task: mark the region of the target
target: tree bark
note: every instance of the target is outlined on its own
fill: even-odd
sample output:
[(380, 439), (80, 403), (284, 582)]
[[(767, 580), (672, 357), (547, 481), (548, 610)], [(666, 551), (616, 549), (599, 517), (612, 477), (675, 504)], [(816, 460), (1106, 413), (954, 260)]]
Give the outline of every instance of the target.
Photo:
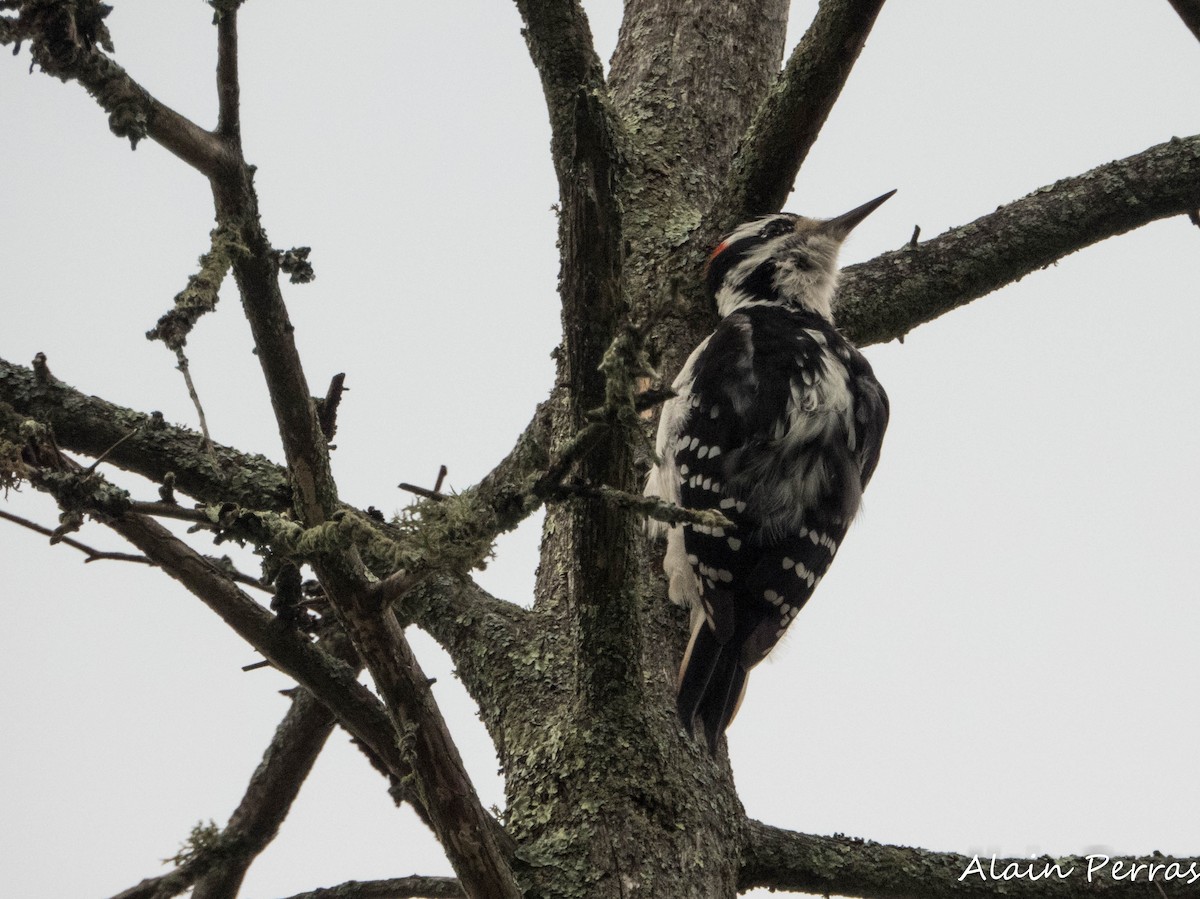
[[(607, 81), (578, 0), (517, 0), (552, 124), (551, 156), (560, 190), (562, 336), (554, 390), (512, 452), (475, 489), (429, 499), (411, 530), (372, 520), (342, 546), (299, 549), (268, 536), (260, 548), (312, 565), (355, 652), (336, 659), (250, 599), (206, 559), (142, 513), (76, 497), (70, 512), (100, 516), (306, 688), (274, 770), (265, 761), (225, 836), (243, 857), (219, 870), (195, 864), (126, 891), (129, 896), (156, 896), (197, 883), (196, 896), (233, 896), (250, 860), (277, 827), (335, 718), (402, 780), (447, 851), (458, 878), (402, 878), (314, 891), (319, 895), (725, 899), (755, 885), (869, 896), (1078, 895), (1078, 889), (963, 880), (967, 857), (795, 834), (745, 819), (724, 751), (714, 760), (681, 730), (674, 709), (675, 672), (686, 633), (686, 612), (668, 605), (658, 563), (625, 499), (638, 492), (649, 454), (631, 398), (637, 360), (613, 360), (613, 346), (639, 320), (651, 319), (650, 359), (669, 379), (715, 319), (700, 285), (703, 258), (721, 231), (744, 217), (778, 209), (865, 42), (883, 0), (824, 0), (805, 38), (781, 71), (788, 1), (629, 0)], [(251, 173), (239, 146), (236, 0), (216, 4), (218, 127), (209, 133), (161, 104), (105, 55), (104, 6), (87, 0), (64, 4), (13, 1), (0, 19), (0, 42), (32, 41), (35, 59), (50, 75), (80, 81), (106, 110), (118, 135), (155, 140), (210, 178), (219, 224), (237, 239), (230, 261), (281, 433), (288, 468), (223, 446), (203, 453), (194, 434), (73, 390), (50, 377), (44, 358), (30, 370), (0, 361), (2, 479), (38, 478), (52, 453), (28, 440), (27, 417), (51, 423), (57, 446), (99, 457), (207, 502), (295, 518), (303, 536), (369, 517), (341, 504), (278, 280), (279, 263), (261, 222)], [(840, 296), (839, 321), (859, 344), (889, 339), (1097, 240), (1200, 206), (1200, 138), (1181, 138), (1050, 186), (965, 226), (848, 270)], [(403, 631), (410, 622), (425, 628), (450, 652), (496, 746), (507, 780), (503, 828), (482, 809)], [(487, 595), (464, 576), (495, 537), (549, 501), (533, 610), (527, 611)], [(357, 682), (350, 659), (366, 663), (381, 700)], [(393, 551), (384, 558), (368, 557), (370, 539)]]

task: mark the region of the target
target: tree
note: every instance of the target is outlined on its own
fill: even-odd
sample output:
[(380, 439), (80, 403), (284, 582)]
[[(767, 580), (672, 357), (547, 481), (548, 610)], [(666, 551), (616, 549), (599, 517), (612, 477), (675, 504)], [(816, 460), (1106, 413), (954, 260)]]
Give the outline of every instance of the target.
[[(206, 302), (230, 270), (251, 327), (284, 447), (287, 470), (227, 446), (206, 447), (195, 433), (75, 391), (56, 379), (44, 361), (2, 368), (7, 475), (51, 492), (63, 508), (62, 536), (88, 514), (125, 537), (302, 686), (262, 768), (240, 811), (220, 835), (199, 833), (179, 872), (128, 895), (165, 894), (197, 880), (195, 895), (230, 895), (282, 815), (337, 718), (437, 833), (462, 884), (471, 895), (515, 895), (514, 879), (540, 895), (731, 895), (737, 887), (768, 885), (868, 895), (933, 895), (958, 887), (967, 859), (788, 833), (744, 818), (726, 758), (713, 766), (677, 732), (669, 697), (683, 629), (682, 614), (667, 605), (629, 502), (646, 456), (631, 397), (646, 362), (668, 375), (713, 322), (695, 277), (707, 249), (730, 224), (781, 205), (874, 22), (880, 2), (825, 2), (779, 76), (787, 9), (781, 2), (712, 11), (696, 3), (630, 2), (610, 72), (605, 77), (580, 8), (573, 4), (518, 3), (550, 115), (558, 190), (563, 327), (556, 386), (504, 461), (464, 493), (425, 498), (412, 518), (389, 524), (339, 501), (327, 458), (340, 394), (312, 404), (278, 281), (279, 270), (303, 281), (305, 257), (273, 246), (240, 143), (236, 3), (217, 3), (219, 125), (210, 134), (159, 103), (108, 55), (103, 7), (83, 1), (5, 3), (4, 42), (26, 42), (41, 70), (84, 85), (100, 102), (119, 136), (156, 141), (208, 177), (218, 220), (204, 265), (181, 297)], [(1099, 239), (1200, 206), (1196, 137), (1171, 141), (1039, 191), (961, 229), (884, 254), (847, 272), (838, 315), (859, 344), (887, 340)], [(505, 770), (508, 808), (499, 829), (476, 797), (400, 627), (412, 622), (447, 649), (494, 740)], [(529, 610), (494, 598), (465, 577), (500, 533), (548, 503), (536, 604)], [(265, 552), (275, 591), (275, 616), (157, 519), (177, 516)], [(298, 630), (301, 565), (317, 574), (328, 621), (315, 648)], [(165, 486), (161, 501), (133, 503), (103, 472), (116, 466)], [(348, 675), (365, 660), (380, 700)], [(80, 472), (65, 454), (103, 458), (103, 468)], [(184, 332), (173, 317), (159, 331), (173, 349)], [(853, 204), (893, 185), (886, 182), (847, 199)], [(982, 892), (1023, 885), (966, 882)], [(199, 511), (171, 499), (179, 494), (201, 503)], [(1062, 889), (1091, 889), (1076, 878)]]

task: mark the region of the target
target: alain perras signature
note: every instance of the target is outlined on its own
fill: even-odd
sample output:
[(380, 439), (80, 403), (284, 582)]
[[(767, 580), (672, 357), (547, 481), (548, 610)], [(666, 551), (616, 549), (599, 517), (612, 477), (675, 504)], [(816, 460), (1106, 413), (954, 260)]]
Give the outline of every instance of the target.
[(998, 860), (996, 854), (982, 860), (979, 855), (974, 855), (958, 879), (960, 883), (970, 877), (977, 877), (982, 881), (1006, 881), (1023, 879), (1033, 881), (1048, 879), (1064, 880), (1074, 875), (1078, 867), (1089, 883), (1103, 878), (1133, 882), (1167, 882), (1185, 879), (1189, 885), (1200, 880), (1200, 866), (1196, 860), (1164, 861), (1129, 859), (1115, 859), (1103, 854), (1089, 854), (1082, 859), (1086, 866), (1073, 864), (1073, 860), (1055, 860), (1048, 857), (1034, 858), (1027, 862)]

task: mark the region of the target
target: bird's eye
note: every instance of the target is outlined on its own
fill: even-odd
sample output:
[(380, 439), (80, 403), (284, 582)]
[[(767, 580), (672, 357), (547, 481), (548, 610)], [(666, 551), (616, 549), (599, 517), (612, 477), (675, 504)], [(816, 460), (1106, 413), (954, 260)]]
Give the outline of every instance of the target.
[(791, 221), (784, 219), (774, 219), (765, 224), (760, 233), (762, 238), (766, 239), (770, 239), (790, 233), (794, 230), (794, 226)]
[(790, 261), (795, 269), (802, 271), (809, 271), (815, 268), (813, 261), (806, 255), (802, 253), (795, 253), (790, 256)]

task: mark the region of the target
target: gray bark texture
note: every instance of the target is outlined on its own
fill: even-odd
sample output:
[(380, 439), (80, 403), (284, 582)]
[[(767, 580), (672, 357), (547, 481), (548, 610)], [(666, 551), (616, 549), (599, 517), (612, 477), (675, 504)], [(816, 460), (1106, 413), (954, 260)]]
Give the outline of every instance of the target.
[[(104, 6), (90, 1), (4, 0), (0, 43), (27, 42), (41, 70), (89, 90), (122, 138), (155, 140), (210, 179), (222, 242), (214, 236), (212, 265), (233, 273), (254, 338), (287, 456), (286, 468), (218, 444), (206, 450), (197, 435), (61, 384), (40, 358), (31, 368), (0, 361), (0, 483), (27, 482), (56, 496), (67, 517), (91, 515), (106, 523), (216, 612), (301, 687), (227, 828), (195, 842), (174, 872), (131, 887), (122, 897), (236, 896), (246, 868), (274, 835), (335, 722), (354, 737), (400, 801), (410, 802), (439, 838), (458, 877), (350, 883), (304, 895), (526, 897), (530, 899), (725, 899), (754, 886), (878, 897), (952, 894), (963, 857), (782, 831), (745, 817), (724, 752), (715, 760), (682, 733), (674, 709), (675, 674), (685, 637), (686, 614), (665, 602), (658, 561), (630, 504), (611, 498), (638, 492), (647, 461), (647, 426), (632, 401), (653, 366), (669, 379), (715, 319), (698, 281), (704, 255), (723, 230), (749, 216), (778, 210), (867, 39), (883, 0), (823, 0), (806, 36), (784, 64), (788, 0), (630, 0), (607, 78), (578, 0), (517, 0), (546, 99), (560, 200), (562, 336), (555, 387), (513, 450), (479, 485), (453, 497), (429, 491), (418, 521), (386, 523), (340, 502), (327, 460), (332, 411), (322, 414), (309, 396), (279, 283), (280, 255), (269, 242), (239, 138), (236, 0), (215, 1), (220, 124), (210, 133), (161, 104), (108, 57)], [(851, 269), (840, 297), (840, 323), (858, 343), (888, 340), (1092, 242), (1200, 206), (1200, 137), (1181, 138), (1045, 188), (966, 226)], [(282, 565), (311, 567), (330, 615), (316, 643), (251, 598), (222, 570), (151, 519), (173, 503), (172, 489), (197, 501), (196, 524), (254, 544)], [(425, 629), (449, 651), (498, 749), (508, 790), (502, 824), (481, 807), (403, 631), (411, 624)], [(535, 601), (530, 611), (494, 599), (467, 577), (494, 539), (548, 503)], [(63, 449), (96, 457), (164, 485), (164, 503), (140, 505), (62, 455)], [(355, 681), (361, 666), (375, 679), (378, 697)], [(998, 882), (969, 893), (996, 895), (1012, 887)], [(1081, 881), (1053, 895), (1073, 896), (1090, 888)], [(1133, 883), (1105, 895), (1143, 893)], [(275, 596), (287, 606), (282, 575)]]

